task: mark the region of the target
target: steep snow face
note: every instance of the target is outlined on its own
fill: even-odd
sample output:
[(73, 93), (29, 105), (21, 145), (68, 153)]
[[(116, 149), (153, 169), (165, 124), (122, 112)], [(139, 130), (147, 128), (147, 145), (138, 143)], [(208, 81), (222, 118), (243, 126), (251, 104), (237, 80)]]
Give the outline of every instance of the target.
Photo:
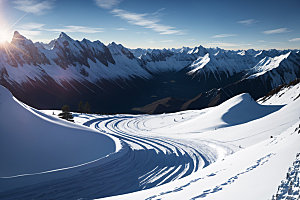
[(259, 78), (265, 83), (269, 85), (274, 88), (281, 84), (289, 82), (299, 77), (300, 69), (300, 54), (298, 54), (296, 50), (290, 51), (276, 51), (278, 50), (261, 51), (259, 52), (254, 50), (240, 51), (226, 51), (219, 49), (207, 49), (210, 55), (200, 56), (188, 67), (192, 68), (188, 73), (188, 75), (201, 75), (201, 77), (206, 77), (211, 73), (217, 79), (221, 78), (220, 74), (224, 74), (228, 77), (232, 76), (239, 73), (248, 79), (252, 79)]
[(291, 52), (289, 52), (289, 53), (274, 57), (275, 58), (267, 57), (263, 58), (258, 64), (251, 69), (251, 70), (253, 74), (247, 78), (252, 78), (260, 76), (273, 69), (279, 67), (280, 63), (285, 59), (287, 59)]
[(300, 70), (300, 54), (295, 51), (291, 51), (289, 52), (272, 58), (270, 57), (266, 57), (261, 60), (256, 66), (250, 69), (246, 76), (248, 80), (249, 79), (253, 79), (259, 77), (265, 80), (266, 81), (270, 81), (272, 85), (272, 87), (276, 87), (281, 84), (285, 83), (289, 83), (290, 81), (294, 80), (299, 76)]
[(179, 71), (189, 66), (194, 62), (196, 62), (198, 57), (198, 61), (199, 59), (209, 52), (209, 51), (202, 46), (198, 46), (200, 47), (191, 48), (185, 47), (178, 49), (161, 49), (163, 50), (155, 49), (149, 50), (143, 55), (140, 58), (147, 69), (148, 70), (153, 73), (165, 72), (170, 71)]
[(223, 73), (228, 76), (232, 76), (236, 73), (244, 72), (244, 71), (249, 69), (254, 66), (260, 59), (254, 57), (255, 51), (251, 50), (244, 51), (242, 56), (240, 51), (228, 51), (221, 49), (208, 49), (205, 51), (209, 52), (209, 63), (208, 60), (208, 56), (198, 56), (196, 61), (191, 64), (190, 67), (196, 66), (200, 64), (201, 67), (196, 70), (192, 70), (187, 73), (191, 75), (197, 74), (206, 76), (212, 73), (215, 77), (219, 76), (217, 74)]
[(206, 54), (202, 57), (198, 57), (196, 61), (193, 62), (190, 66), (190, 68), (193, 70), (189, 71), (189, 74), (193, 74), (199, 70), (201, 70), (205, 65), (209, 63), (210, 60), (209, 53)]
[(64, 168), (68, 168), (86, 163), (106, 156), (114, 152), (118, 149), (116, 144), (117, 140), (82, 126), (76, 125), (70, 122), (46, 115), (34, 109), (27, 106), (15, 99), (7, 89), (0, 85), (0, 125), (1, 129), (0, 138), (0, 158), (1, 162), (0, 169), (0, 179), (7, 177), (23, 176), (31, 174), (42, 173), (49, 171), (58, 170)]

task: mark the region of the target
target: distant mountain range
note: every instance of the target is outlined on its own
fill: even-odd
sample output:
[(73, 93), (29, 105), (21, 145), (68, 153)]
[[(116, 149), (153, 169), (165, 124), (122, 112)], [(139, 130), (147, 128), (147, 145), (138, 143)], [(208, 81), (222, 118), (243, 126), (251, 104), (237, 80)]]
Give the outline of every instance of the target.
[(2, 44), (0, 48), (0, 84), (9, 89), (17, 98), (30, 105), (42, 109), (59, 109), (64, 104), (69, 104), (73, 110), (77, 110), (78, 101), (88, 101), (91, 105), (93, 111), (101, 113), (159, 113), (190, 109), (198, 109), (216, 105), (242, 92), (247, 92), (256, 99), (265, 95), (274, 88), (300, 77), (300, 50), (239, 50), (235, 51), (216, 48), (205, 48), (201, 46), (193, 48), (184, 47), (179, 49), (129, 49), (119, 44), (112, 43), (106, 46), (99, 41), (92, 42), (86, 39), (80, 41), (74, 40), (62, 32), (57, 39), (53, 40), (48, 44), (36, 43), (15, 32), (11, 43)]

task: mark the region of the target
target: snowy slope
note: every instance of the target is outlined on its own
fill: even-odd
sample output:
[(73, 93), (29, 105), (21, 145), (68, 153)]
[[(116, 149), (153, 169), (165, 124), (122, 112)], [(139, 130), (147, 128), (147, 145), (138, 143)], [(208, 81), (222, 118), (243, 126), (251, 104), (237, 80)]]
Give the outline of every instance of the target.
[[(76, 123), (91, 127), (104, 134), (109, 135), (121, 141), (120, 150), (90, 167), (86, 167), (75, 176), (64, 172), (61, 179), (58, 172), (50, 172), (47, 176), (35, 175), (41, 182), (37, 185), (30, 185), (26, 176), (8, 180), (2, 177), (0, 183), (3, 187), (0, 196), (4, 199), (42, 199), (46, 197), (57, 199), (72, 198), (76, 199), (83, 198), (93, 199), (103, 197), (110, 199), (241, 199), (269, 199), (277, 192), (277, 188), (285, 177), (297, 154), (300, 150), (299, 146), (300, 138), (295, 128), (299, 126), (300, 106), (299, 98), (292, 101), (286, 105), (262, 105), (255, 102), (249, 94), (241, 94), (229, 100), (218, 106), (200, 110), (183, 111), (177, 113), (154, 115), (98, 115), (74, 114)], [(1, 107), (1, 111), (8, 107), (10, 111), (16, 109), (21, 113), (28, 113), (36, 117), (26, 117), (36, 124), (30, 129), (33, 135), (41, 127), (50, 130), (46, 125), (51, 123), (51, 127), (71, 126), (69, 123), (65, 123), (55, 117), (42, 114), (41, 112), (11, 100), (9, 106)], [(14, 114), (2, 119), (1, 126), (11, 130), (17, 129), (12, 136), (24, 132), (25, 125), (16, 127), (7, 121), (14, 118), (21, 125), (20, 119)], [(8, 137), (12, 140), (1, 145), (7, 148), (2, 155), (11, 158), (19, 158), (20, 152), (14, 155), (6, 152), (14, 152), (10, 144), (21, 141)], [(10, 182), (19, 185), (18, 181), (26, 182), (25, 187), (9, 191), (5, 190)], [(33, 146), (34, 151), (27, 150), (30, 154), (38, 156), (48, 152), (36, 151), (41, 146)], [(290, 99), (296, 92), (284, 92), (287, 94), (272, 98), (281, 98)], [(66, 131), (62, 133), (69, 142), (73, 135), (73, 130), (68, 136)], [(80, 151), (85, 150), (82, 155), (89, 150), (81, 139), (82, 147)], [(96, 148), (98, 140), (92, 138), (91, 148)], [(58, 146), (54, 152), (62, 151), (61, 156), (67, 154)], [(2, 89), (5, 97), (12, 98), (6, 90)], [(99, 133), (90, 137), (107, 137)], [(49, 141), (55, 141), (56, 137), (52, 137), (47, 140), (46, 148)], [(75, 128), (72, 124), (72, 129), (86, 130), (81, 126)], [(52, 176), (56, 179), (47, 182)], [(41, 115), (48, 120), (39, 119)], [(50, 115), (53, 111), (44, 111)], [(37, 162), (38, 167), (43, 165)], [(53, 130), (53, 135), (58, 136)]]
[(287, 59), (291, 52), (289, 52), (289, 53), (274, 57), (275, 58), (266, 57), (259, 62), (256, 66), (254, 66), (252, 70), (254, 71), (252, 75), (248, 78), (260, 76), (269, 71), (273, 69), (278, 67), (281, 62), (285, 59)]
[[(183, 179), (166, 184), (152, 189), (115, 197), (105, 198), (109, 199), (213, 199), (269, 199), (276, 194), (277, 188), (285, 177), (296, 156), (300, 151), (299, 145), (300, 137), (295, 128), (299, 126), (300, 105), (299, 98), (280, 109), (271, 113), (265, 115), (264, 117), (253, 119), (242, 124), (203, 132), (202, 120), (194, 120), (200, 117), (194, 115), (191, 119), (179, 121), (174, 120), (173, 124), (181, 124), (183, 128), (169, 129), (170, 123), (168, 126), (154, 129), (155, 134), (161, 135), (166, 134), (171, 137), (189, 139), (193, 138), (193, 141), (212, 141), (229, 147), (236, 146), (235, 153), (210, 165), (204, 169)], [(233, 105), (246, 104), (245, 107), (249, 110), (253, 109), (259, 111), (262, 107), (254, 103), (239, 101), (244, 95), (229, 100)], [(210, 108), (198, 113), (198, 115), (202, 115), (218, 110), (228, 109), (228, 101), (215, 108)], [(224, 116), (224, 114), (212, 113), (211, 119), (216, 120), (213, 115)], [(241, 114), (243, 112), (236, 109), (236, 112)], [(141, 124), (150, 125), (146, 121)]]
[(246, 76), (248, 80), (249, 79), (254, 79), (258, 77), (262, 78), (266, 81), (270, 81), (273, 88), (279, 86), (280, 84), (287, 83), (298, 78), (298, 74), (300, 73), (300, 56), (299, 52), (294, 51), (290, 51), (281, 55), (273, 57), (266, 57), (261, 60), (257, 65), (250, 69)]
[(0, 113), (1, 117), (0, 124), (1, 129), (0, 140), (0, 157), (1, 161), (0, 170), (0, 183), (5, 178), (21, 176), (26, 176), (33, 174), (45, 173), (48, 171), (55, 171), (64, 168), (68, 168), (86, 163), (106, 156), (111, 153), (115, 152), (118, 148), (116, 142), (110, 137), (82, 126), (78, 125), (50, 116), (48, 116), (34, 109), (29, 107), (15, 99), (6, 88), (0, 86)]
[(297, 84), (293, 84), (285, 86), (282, 87), (278, 92), (273, 95), (272, 95), (258, 99), (257, 101), (262, 104), (265, 105), (285, 105), (291, 103), (300, 97), (300, 85), (299, 81)]

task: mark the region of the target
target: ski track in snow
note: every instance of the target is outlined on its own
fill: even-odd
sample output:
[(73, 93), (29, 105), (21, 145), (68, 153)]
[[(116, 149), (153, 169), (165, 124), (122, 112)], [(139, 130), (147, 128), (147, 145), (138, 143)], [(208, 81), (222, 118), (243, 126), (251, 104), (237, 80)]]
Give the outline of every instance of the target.
[[(218, 158), (218, 154), (214, 148), (208, 146), (209, 141), (200, 142), (196, 143), (191, 141), (180, 140), (157, 136), (151, 136), (145, 133), (150, 130), (144, 124), (153, 117), (134, 116), (127, 115), (123, 116), (101, 117), (85, 122), (84, 125), (98, 129), (100, 132), (114, 136), (121, 140), (122, 146), (121, 150), (107, 157), (100, 160), (97, 164), (93, 163), (93, 167), (85, 168), (78, 173), (68, 177), (58, 179), (0, 193), (0, 199), (47, 199), (49, 196), (52, 199), (90, 199), (122, 194), (150, 188), (178, 179), (185, 177), (207, 166)], [(229, 147), (226, 151), (230, 152)]]
[[(253, 170), (258, 167), (258, 166), (263, 165), (267, 162), (268, 162), (269, 158), (273, 156), (274, 154), (271, 153), (257, 160), (255, 164), (247, 168), (246, 170), (239, 173), (232, 177), (231, 177), (225, 182), (210, 189), (205, 190), (203, 193), (192, 198), (191, 199), (191, 200), (195, 200), (201, 198), (203, 198), (209, 195), (222, 190), (225, 187), (233, 183), (242, 175), (248, 173), (248, 172)], [(144, 200), (161, 199), (157, 197), (159, 197), (171, 193), (173, 193), (181, 191), (192, 184), (204, 179), (208, 177), (211, 177), (216, 175), (223, 170), (219, 170), (204, 177), (202, 177), (195, 179), (192, 180), (186, 184), (175, 188), (175, 189), (163, 192), (157, 195), (154, 195), (147, 198)]]

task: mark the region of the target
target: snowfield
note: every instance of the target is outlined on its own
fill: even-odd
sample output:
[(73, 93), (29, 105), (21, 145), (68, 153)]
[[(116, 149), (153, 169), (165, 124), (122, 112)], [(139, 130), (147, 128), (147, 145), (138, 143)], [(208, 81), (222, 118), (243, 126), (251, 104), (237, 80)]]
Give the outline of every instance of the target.
[[(20, 102), (12, 96), (10, 92), (4, 87), (0, 86), (0, 104), (1, 116), (0, 125), (1, 129), (0, 140), (0, 156), (1, 160), (0, 171), (0, 192), (6, 189), (10, 189), (22, 185), (28, 185), (27, 179), (36, 175), (41, 175), (53, 172), (65, 170), (97, 160), (117, 151), (119, 145), (117, 140), (109, 136), (100, 133), (79, 125), (47, 115), (35, 109), (29, 107)], [(24, 182), (18, 181), (24, 177)], [(17, 180), (15, 184), (13, 180)], [(14, 184), (6, 184), (11, 182)]]
[[(299, 132), (300, 116), (300, 83), (283, 90), (260, 103), (255, 102), (249, 94), (241, 94), (232, 98), (218, 106), (200, 110), (191, 110), (168, 114), (150, 115), (94, 115), (74, 113), (75, 124), (63, 121), (57, 118), (58, 111), (38, 111), (23, 104), (12, 97), (6, 89), (0, 87), (1, 133), (0, 158), (5, 164), (1, 166), (0, 189), (0, 199), (95, 199), (105, 197), (109, 199), (224, 199), (270, 199), (280, 191), (281, 197), (291, 184), (299, 184), (300, 180), (287, 184), (283, 181), (288, 173), (293, 175), (293, 180), (299, 178), (291, 169), (299, 169), (295, 164), (296, 156), (300, 151), (300, 136)], [(295, 191), (290, 197), (300, 198), (297, 185), (290, 188)]]

